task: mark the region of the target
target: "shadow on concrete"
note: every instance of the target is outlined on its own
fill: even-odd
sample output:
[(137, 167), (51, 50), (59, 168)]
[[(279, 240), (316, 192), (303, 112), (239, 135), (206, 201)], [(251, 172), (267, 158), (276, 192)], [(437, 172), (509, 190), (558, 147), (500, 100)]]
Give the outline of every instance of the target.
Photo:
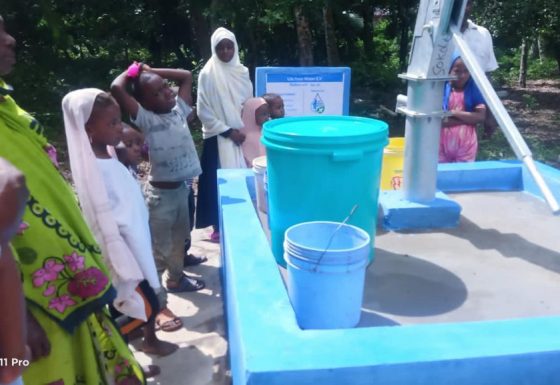
[(429, 316), (446, 313), (461, 306), (465, 302), (468, 293), (465, 284), (457, 275), (437, 265), (409, 255), (398, 254), (377, 248), (374, 262), (367, 270), (363, 306), (366, 312), (373, 313), (379, 312), (394, 315), (416, 317)]
[[(160, 375), (147, 380), (147, 385), (166, 385), (173, 384), (196, 385), (224, 384), (230, 382), (227, 376), (225, 361), (227, 356), (214, 357), (206, 354), (194, 345), (181, 346), (177, 351), (170, 355), (162, 358), (151, 356), (153, 365), (159, 365), (161, 369)], [(204, 341), (197, 341), (203, 345)]]
[[(179, 293), (180, 297), (184, 298), (192, 302), (192, 303), (201, 313), (206, 308), (212, 305), (216, 305), (217, 304), (221, 306), (222, 300), (221, 283), (219, 282), (220, 268), (203, 263), (199, 265), (185, 268), (184, 270), (189, 276), (204, 280), (207, 288), (205, 290), (189, 292)], [(210, 280), (215, 281), (217, 282), (211, 282)], [(185, 320), (183, 321), (186, 326)]]
[(246, 181), (247, 189), (252, 200), (255, 200), (256, 198), (256, 194), (255, 177), (252, 175), (246, 177)]
[(388, 326), (399, 326), (399, 323), (389, 318), (380, 315), (375, 313), (370, 310), (363, 308), (360, 317), (360, 321), (356, 327), (359, 328), (371, 327)]
[(560, 274), (560, 252), (551, 250), (527, 240), (518, 234), (512, 233), (503, 233), (493, 228), (489, 228), (485, 229), (480, 227), (475, 223), (462, 216), (460, 227), (454, 229), (442, 230), (441, 232), (460, 238), (467, 240), (480, 250), (495, 250), (505, 257), (510, 258), (520, 258), (538, 266)]

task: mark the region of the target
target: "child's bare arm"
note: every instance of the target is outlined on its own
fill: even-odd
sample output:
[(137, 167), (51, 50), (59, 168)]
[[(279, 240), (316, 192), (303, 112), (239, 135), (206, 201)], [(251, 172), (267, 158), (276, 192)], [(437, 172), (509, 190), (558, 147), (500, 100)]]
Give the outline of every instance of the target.
[[(0, 356), (22, 359), (30, 359), (26, 353), (25, 306), (20, 277), (21, 274), (14, 260), (8, 245), (4, 244), (2, 248), (0, 259), (0, 300), (3, 306), (9, 310), (4, 312), (0, 318)], [(15, 380), (21, 373), (22, 367), (12, 366), (8, 361), (8, 365), (0, 365), (0, 383), (9, 383)]]
[(111, 85), (111, 94), (117, 101), (123, 110), (134, 119), (136, 119), (138, 113), (139, 107), (137, 100), (128, 93), (126, 89), (127, 83), (129, 79), (127, 75), (127, 70), (115, 78)]
[(179, 87), (178, 96), (184, 100), (187, 105), (192, 106), (192, 74), (190, 71), (182, 69), (154, 68), (152, 68), (144, 64), (143, 63), (142, 70), (145, 71), (150, 71), (160, 76), (165, 79), (171, 80), (177, 83)]
[[(15, 236), (19, 228), (29, 195), (24, 175), (10, 163), (0, 157), (0, 207), (2, 207), (2, 214), (0, 218), (0, 303), (9, 310), (0, 315), (0, 357), (11, 357), (25, 360), (25, 343), (26, 339), (24, 311), (24, 304), (20, 274), (12, 255), (9, 245), (10, 240)], [(4, 365), (0, 365), (0, 383), (10, 383), (21, 373), (21, 368)]]

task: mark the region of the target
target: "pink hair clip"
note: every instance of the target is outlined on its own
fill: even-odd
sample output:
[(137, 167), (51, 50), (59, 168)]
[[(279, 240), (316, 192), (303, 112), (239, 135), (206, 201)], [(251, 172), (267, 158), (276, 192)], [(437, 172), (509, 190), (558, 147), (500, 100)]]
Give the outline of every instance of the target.
[(142, 63), (139, 63), (135, 61), (128, 67), (127, 72), (127, 77), (132, 78), (134, 78), (138, 77), (141, 71), (142, 65)]

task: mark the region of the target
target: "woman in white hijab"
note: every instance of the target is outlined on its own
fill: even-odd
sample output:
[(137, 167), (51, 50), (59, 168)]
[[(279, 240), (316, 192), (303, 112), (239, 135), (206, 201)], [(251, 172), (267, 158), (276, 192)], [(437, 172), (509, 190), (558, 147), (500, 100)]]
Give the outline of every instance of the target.
[(246, 168), (241, 146), (246, 136), (239, 130), (244, 127), (241, 115), (243, 103), (252, 96), (252, 84), (249, 77), (248, 69), (240, 63), (237, 42), (234, 33), (220, 26), (212, 35), (211, 40), (212, 56), (201, 71), (198, 81), (198, 92), (197, 103), (198, 115), (203, 125), (203, 137), (204, 141), (201, 162), (203, 172), (199, 178), (199, 185), (198, 202), (196, 214), (196, 228), (203, 228), (214, 225), (214, 232), (211, 236), (211, 240), (219, 242), (218, 223), (217, 190), (216, 172), (218, 168)]

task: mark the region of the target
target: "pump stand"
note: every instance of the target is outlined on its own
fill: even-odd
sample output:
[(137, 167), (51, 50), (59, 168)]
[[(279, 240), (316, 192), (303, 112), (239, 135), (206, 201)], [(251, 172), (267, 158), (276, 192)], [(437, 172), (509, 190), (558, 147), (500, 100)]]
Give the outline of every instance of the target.
[(397, 102), (397, 111), (406, 116), (403, 182), (403, 190), (381, 192), (379, 199), (383, 214), (383, 227), (393, 230), (457, 227), (460, 218), (461, 206), (436, 189), (440, 130), (441, 121), (444, 116), (442, 109), (443, 83), (449, 79), (448, 69), (453, 51), (452, 36), (449, 30), (449, 23), (461, 19), (464, 12), (464, 5), (462, 1), (455, 2), (451, 0), (421, 0), (414, 32), (414, 36), (407, 73), (399, 76), (408, 81), (407, 96), (399, 95)]

